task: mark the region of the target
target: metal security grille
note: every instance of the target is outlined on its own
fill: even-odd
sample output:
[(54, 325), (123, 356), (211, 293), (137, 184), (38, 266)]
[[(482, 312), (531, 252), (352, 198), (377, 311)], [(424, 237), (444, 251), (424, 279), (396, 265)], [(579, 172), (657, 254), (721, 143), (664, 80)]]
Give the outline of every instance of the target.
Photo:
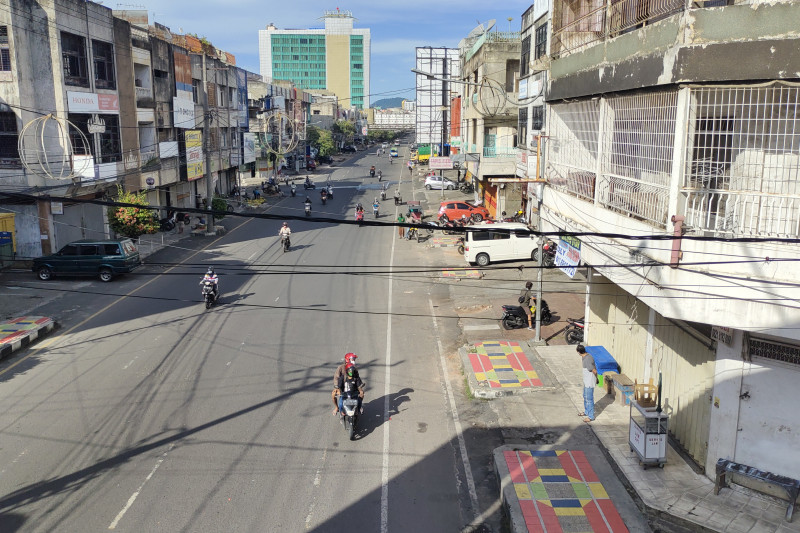
[(749, 341), (749, 352), (750, 357), (756, 356), (796, 365), (800, 365), (800, 346), (792, 345), (769, 341), (751, 338)]
[(594, 201), (598, 148), (599, 126), (599, 100), (586, 100), (578, 102), (550, 105), (549, 122), (548, 161), (546, 173), (550, 186), (590, 201)]
[(800, 88), (777, 83), (766, 87), (735, 86), (693, 89), (690, 107), (685, 174), (682, 193), (686, 201), (687, 224), (699, 231), (731, 236), (800, 236)]
[(602, 129), (601, 175), (598, 185), (598, 202), (608, 208), (660, 226), (666, 224), (670, 177), (672, 170), (677, 99), (677, 91), (668, 91), (612, 97), (607, 100), (607, 111)]

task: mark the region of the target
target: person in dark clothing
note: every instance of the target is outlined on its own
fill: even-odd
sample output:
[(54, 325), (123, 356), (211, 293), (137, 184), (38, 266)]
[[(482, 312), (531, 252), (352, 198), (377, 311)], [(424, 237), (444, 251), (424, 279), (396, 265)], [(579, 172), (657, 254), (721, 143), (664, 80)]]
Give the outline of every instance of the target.
[(365, 392), (363, 380), (356, 374), (355, 364), (350, 363), (345, 364), (345, 371), (343, 375), (339, 377), (337, 387), (339, 392), (338, 405), (338, 411), (341, 413), (343, 406), (344, 393), (358, 389), (358, 405), (359, 413), (363, 415), (363, 409), (362, 404)]
[(533, 319), (533, 315), (531, 310), (532, 288), (532, 282), (528, 281), (525, 285), (525, 289), (520, 292), (520, 296), (518, 300), (524, 311), (527, 317), (529, 326), (528, 327), (529, 331), (530, 330), (534, 329), (532, 321)]

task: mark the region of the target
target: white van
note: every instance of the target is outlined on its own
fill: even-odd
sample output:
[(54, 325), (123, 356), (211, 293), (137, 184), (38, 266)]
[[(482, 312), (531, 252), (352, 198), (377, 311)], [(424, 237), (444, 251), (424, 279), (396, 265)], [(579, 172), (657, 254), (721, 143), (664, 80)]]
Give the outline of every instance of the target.
[(472, 229), (465, 232), (464, 253), (465, 260), (471, 264), (476, 263), (480, 266), (486, 266), (491, 262), (506, 260), (533, 260), (536, 254), (538, 244), (536, 236), (529, 233), (528, 227), (521, 223), (496, 223), (468, 226)]

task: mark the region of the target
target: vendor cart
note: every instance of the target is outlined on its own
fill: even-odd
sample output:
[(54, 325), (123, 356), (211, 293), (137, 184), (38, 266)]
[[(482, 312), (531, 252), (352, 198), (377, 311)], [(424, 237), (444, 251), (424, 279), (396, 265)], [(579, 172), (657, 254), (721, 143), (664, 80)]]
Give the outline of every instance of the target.
[(661, 469), (666, 462), (668, 419), (668, 415), (655, 407), (643, 407), (635, 401), (630, 401), (629, 441), (630, 450), (635, 451), (644, 469), (651, 465), (658, 465)]

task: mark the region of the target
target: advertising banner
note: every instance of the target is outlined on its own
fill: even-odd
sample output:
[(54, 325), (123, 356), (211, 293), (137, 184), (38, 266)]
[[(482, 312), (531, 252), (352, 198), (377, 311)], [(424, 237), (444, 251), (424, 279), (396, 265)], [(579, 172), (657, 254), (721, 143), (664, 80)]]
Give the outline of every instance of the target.
[(580, 252), (581, 244), (580, 240), (574, 237), (567, 236), (563, 236), (559, 241), (555, 259), (555, 264), (563, 272), (571, 278), (573, 278), (580, 263)]
[(187, 179), (190, 181), (203, 177), (204, 173), (204, 169), (202, 143), (202, 132), (199, 130), (187, 130), (185, 133), (186, 157), (187, 167)]
[(243, 136), (243, 160), (244, 164), (253, 162), (256, 160), (255, 153), (255, 133), (245, 133)]
[(430, 157), (429, 162), (429, 168), (433, 170), (434, 169), (440, 169), (444, 170), (453, 168), (453, 163), (450, 157)]
[(183, 128), (187, 129), (196, 127), (194, 103), (193, 100), (176, 97), (173, 97), (173, 119), (175, 128)]
[(72, 113), (100, 113), (119, 114), (119, 100), (117, 95), (113, 94), (101, 94), (85, 92), (75, 92), (67, 91), (67, 98), (68, 110)]

